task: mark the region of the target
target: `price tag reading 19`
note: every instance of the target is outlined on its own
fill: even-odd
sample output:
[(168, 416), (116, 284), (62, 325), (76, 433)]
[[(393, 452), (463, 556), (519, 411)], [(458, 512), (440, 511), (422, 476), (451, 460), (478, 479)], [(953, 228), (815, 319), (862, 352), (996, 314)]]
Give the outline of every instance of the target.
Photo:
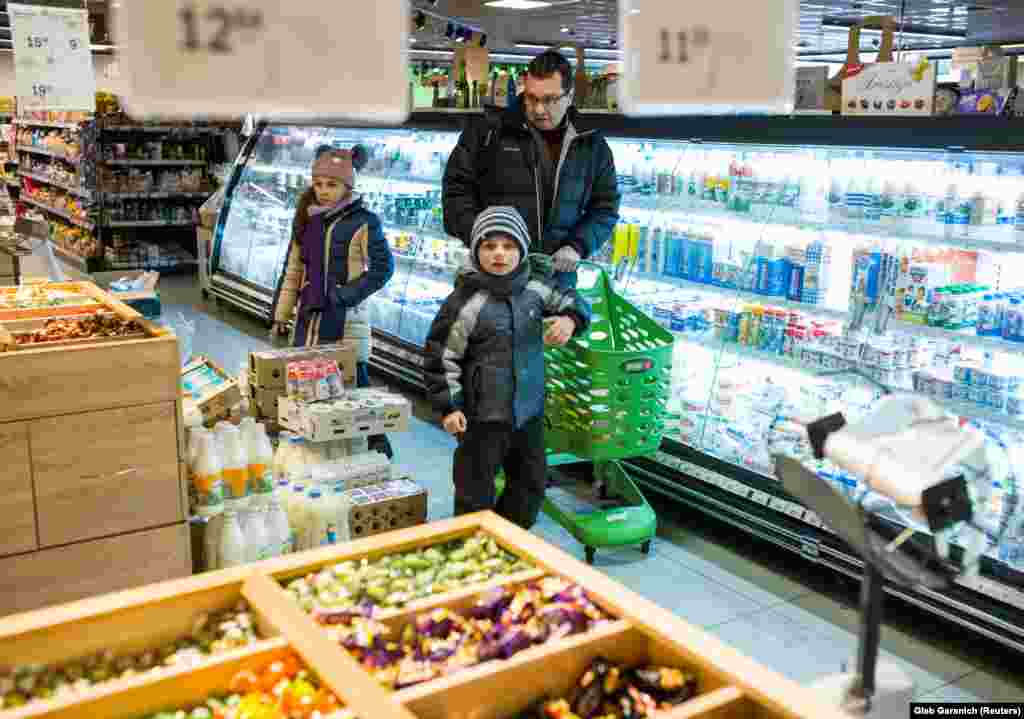
[(264, 29), (264, 19), (261, 10), (242, 7), (212, 6), (201, 13), (194, 4), (187, 4), (179, 10), (181, 48), (186, 52), (205, 52), (213, 54), (232, 54), (240, 40), (252, 39), (254, 35)]

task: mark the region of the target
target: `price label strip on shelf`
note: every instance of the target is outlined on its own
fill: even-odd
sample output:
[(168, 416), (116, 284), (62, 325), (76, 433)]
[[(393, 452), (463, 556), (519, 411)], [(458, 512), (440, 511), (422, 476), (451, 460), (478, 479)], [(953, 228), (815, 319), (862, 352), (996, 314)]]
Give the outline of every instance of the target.
[(671, 115), (743, 110), (787, 112), (793, 108), (795, 95), (794, 50), (792, 46), (798, 11), (798, 0), (721, 0), (705, 3), (682, 3), (659, 0), (621, 0), (620, 5), (620, 34), (624, 41), (624, 68), (620, 104), (626, 115)]
[(20, 109), (54, 111), (54, 110), (95, 112), (96, 83), (90, 43), (88, 15), (81, 2), (73, 0), (47, 0), (31, 4), (9, 3), (7, 7), (10, 16), (15, 67), (17, 100)]
[(409, 9), (407, 0), (378, 0), (362, 3), (310, 0), (285, 4), (274, 0), (170, 0), (163, 2), (122, 2), (114, 14), (114, 25), (126, 66), (133, 67), (127, 102), (133, 113), (172, 116), (214, 113), (236, 115), (255, 113), (273, 117), (296, 119), (328, 115), (336, 119), (368, 119), (397, 123), (405, 120), (408, 113), (408, 47)]

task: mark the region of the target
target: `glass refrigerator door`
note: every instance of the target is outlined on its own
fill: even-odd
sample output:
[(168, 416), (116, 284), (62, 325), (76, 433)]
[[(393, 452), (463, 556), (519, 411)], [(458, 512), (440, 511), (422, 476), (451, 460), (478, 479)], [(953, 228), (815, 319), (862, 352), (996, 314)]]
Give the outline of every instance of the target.
[[(623, 192), (622, 221), (603, 259), (618, 271), (620, 289), (677, 336), (670, 438), (760, 476), (741, 495), (772, 510), (821, 528), (821, 520), (784, 496), (774, 477), (772, 454), (781, 452), (798, 458), (850, 497), (861, 499), (900, 530), (909, 524), (923, 534), (928, 530), (866, 489), (855, 475), (813, 458), (800, 426), (811, 420), (841, 410), (852, 422), (874, 408), (882, 395), (878, 382), (894, 391), (924, 394), (984, 433), (998, 464), (990, 501), (977, 511), (995, 516), (1020, 495), (1004, 470), (1017, 468), (1024, 443), (1024, 302), (1020, 279), (1024, 274), (1024, 234), (1016, 220), (1018, 199), (1024, 195), (1021, 155), (919, 151), (720, 145), (614, 140), (613, 144)], [(1016, 522), (1008, 536), (989, 552), (990, 576), (1024, 570), (1024, 546)], [(998, 594), (1003, 601), (1024, 609), (1024, 594), (1001, 585)]]
[(360, 177), (360, 188), (381, 220), (396, 262), (396, 272), (388, 286), (373, 299), (374, 327), (411, 346), (405, 350), (413, 353), (424, 345), (429, 327), (441, 304), (453, 288), (455, 271), (460, 261), (458, 240), (453, 242), (444, 232), (441, 208), (441, 182), (446, 162), (458, 139), (457, 132), (420, 132), (391, 137), (374, 155), (382, 161)]
[(388, 178), (392, 168), (401, 163), (403, 155), (395, 149), (403, 147), (414, 135), (413, 131), (315, 127), (273, 126), (264, 129), (245, 165), (241, 168), (229, 202), (216, 256), (214, 285), (230, 289), (228, 300), (268, 318), (273, 297), (284, 270), (296, 205), (311, 181), (311, 167), (317, 148), (325, 145), (348, 149), (359, 142), (369, 149), (369, 163), (357, 177), (356, 191), (363, 194), (370, 208), (379, 212), (386, 208), (380, 200), (391, 185)]

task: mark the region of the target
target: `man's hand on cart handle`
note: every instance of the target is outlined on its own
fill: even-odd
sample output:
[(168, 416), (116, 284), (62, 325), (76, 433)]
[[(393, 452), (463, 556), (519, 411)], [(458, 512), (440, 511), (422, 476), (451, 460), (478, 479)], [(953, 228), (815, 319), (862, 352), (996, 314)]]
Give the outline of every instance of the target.
[(550, 345), (563, 346), (571, 339), (576, 329), (576, 323), (574, 319), (568, 316), (559, 316), (546, 319), (546, 325), (544, 339), (545, 343)]
[(576, 270), (578, 264), (582, 258), (576, 249), (568, 245), (561, 248), (552, 255), (554, 269), (559, 272), (572, 272)]
[(467, 428), (467, 419), (462, 411), (457, 410), (447, 415), (443, 420), (443, 426), (446, 432), (453, 435), (459, 435), (465, 432)]

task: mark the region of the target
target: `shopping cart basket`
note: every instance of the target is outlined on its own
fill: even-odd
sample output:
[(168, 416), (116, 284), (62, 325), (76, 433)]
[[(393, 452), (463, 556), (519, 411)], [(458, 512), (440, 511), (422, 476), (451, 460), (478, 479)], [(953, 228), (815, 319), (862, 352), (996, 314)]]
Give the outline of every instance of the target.
[[(658, 451), (665, 428), (665, 416), (670, 392), (673, 335), (615, 292), (602, 266), (585, 262), (581, 263), (577, 290), (592, 306), (592, 322), (587, 333), (564, 346), (545, 348), (547, 398), (545, 410), (547, 463), (551, 466), (589, 460), (593, 462), (595, 482), (602, 488), (602, 496), (616, 500), (615, 508), (578, 511), (564, 508), (547, 498), (543, 511), (568, 530), (585, 548), (587, 561), (593, 563), (596, 548), (637, 544), (648, 554), (657, 525), (655, 513), (618, 461)], [(503, 477), (499, 477), (498, 492), (503, 490)]]

